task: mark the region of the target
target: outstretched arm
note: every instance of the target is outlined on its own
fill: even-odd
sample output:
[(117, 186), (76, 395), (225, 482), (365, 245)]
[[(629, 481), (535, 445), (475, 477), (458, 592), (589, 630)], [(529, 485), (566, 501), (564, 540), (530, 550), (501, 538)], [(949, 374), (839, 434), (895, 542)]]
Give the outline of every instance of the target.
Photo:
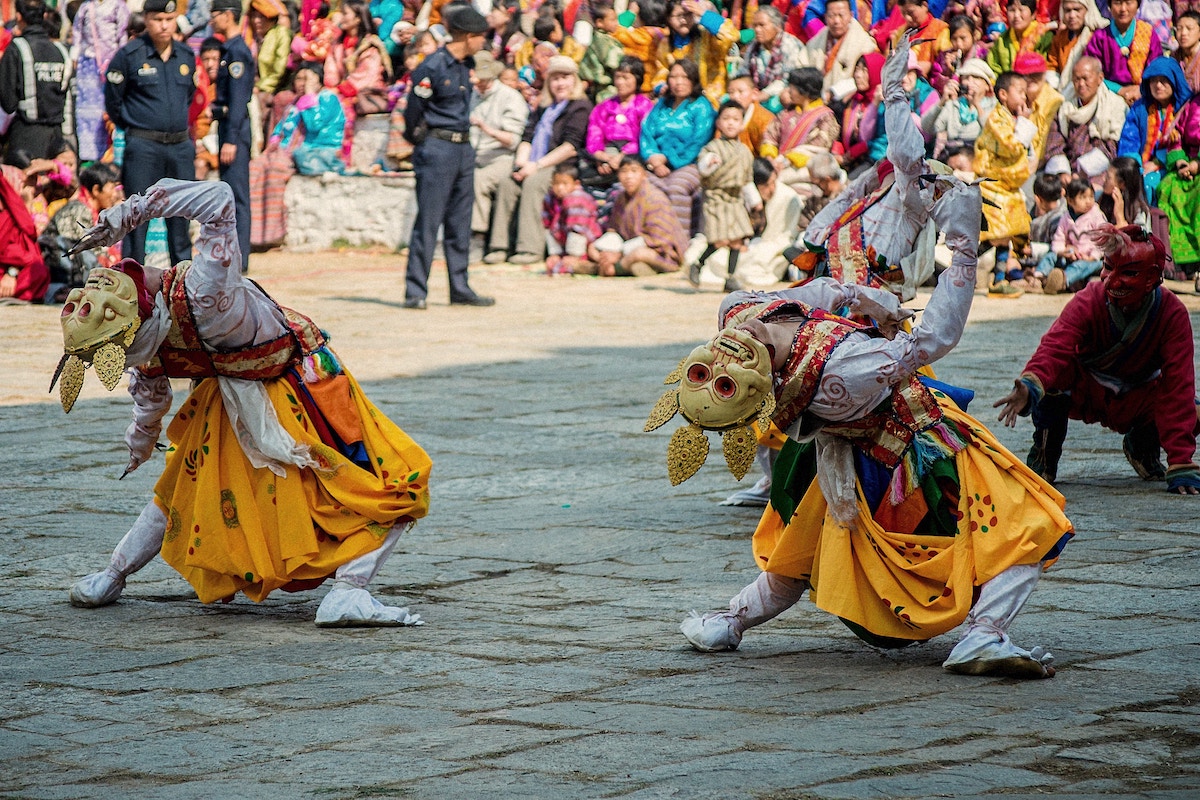
[(925, 142), (913, 119), (908, 96), (903, 87), (903, 80), (906, 73), (911, 45), (907, 34), (901, 38), (886, 60), (881, 75), (885, 107), (884, 122), (888, 138), (887, 157), (899, 173), (914, 179), (924, 171)]

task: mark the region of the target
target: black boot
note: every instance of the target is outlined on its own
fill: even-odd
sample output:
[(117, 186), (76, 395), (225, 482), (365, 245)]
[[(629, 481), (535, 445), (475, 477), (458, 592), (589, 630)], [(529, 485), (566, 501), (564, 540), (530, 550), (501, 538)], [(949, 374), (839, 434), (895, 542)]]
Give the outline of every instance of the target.
[(1067, 431), (1070, 396), (1063, 394), (1048, 394), (1032, 409), (1032, 417), (1034, 424), (1033, 445), (1027, 457), (1027, 466), (1052, 485), (1056, 482), (1058, 465), (1061, 458)]
[(1145, 481), (1163, 480), (1167, 474), (1160, 458), (1160, 444), (1157, 429), (1153, 422), (1138, 424), (1123, 437), (1123, 452), (1136, 473)]

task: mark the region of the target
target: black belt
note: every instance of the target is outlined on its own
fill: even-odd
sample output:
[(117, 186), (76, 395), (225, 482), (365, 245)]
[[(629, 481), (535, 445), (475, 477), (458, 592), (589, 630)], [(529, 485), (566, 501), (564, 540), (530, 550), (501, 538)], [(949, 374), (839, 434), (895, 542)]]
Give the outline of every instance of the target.
[(457, 131), (444, 128), (430, 128), (428, 134), (434, 137), (457, 144), (460, 144), (469, 142), (469, 132)]
[(135, 128), (130, 128), (125, 131), (129, 136), (153, 141), (164, 144), (177, 144), (189, 140), (189, 135), (188, 131), (170, 132), (158, 131)]

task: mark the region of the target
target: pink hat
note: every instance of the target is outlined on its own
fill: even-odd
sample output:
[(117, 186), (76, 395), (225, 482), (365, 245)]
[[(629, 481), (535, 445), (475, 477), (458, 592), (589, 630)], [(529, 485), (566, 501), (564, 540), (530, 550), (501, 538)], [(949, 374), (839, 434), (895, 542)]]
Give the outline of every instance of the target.
[(1023, 52), (1016, 56), (1013, 66), (1013, 71), (1021, 75), (1030, 75), (1048, 72), (1049, 65), (1043, 56), (1035, 52)]

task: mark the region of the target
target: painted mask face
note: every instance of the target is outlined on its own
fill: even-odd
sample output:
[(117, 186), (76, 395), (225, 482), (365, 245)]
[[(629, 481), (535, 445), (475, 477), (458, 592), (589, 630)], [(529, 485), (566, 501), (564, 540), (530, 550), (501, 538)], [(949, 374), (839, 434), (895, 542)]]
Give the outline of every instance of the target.
[(1114, 265), (1106, 260), (1101, 275), (1107, 297), (1113, 304), (1122, 309), (1138, 308), (1145, 299), (1161, 282), (1161, 270), (1155, 263), (1125, 263)]
[(71, 290), (61, 312), (65, 349), (69, 352), (81, 351), (111, 338), (118, 332), (139, 321), (137, 287), (132, 277), (116, 270), (105, 268), (92, 269), (84, 287)]
[(770, 357), (765, 346), (743, 331), (728, 328), (708, 343), (693, 350), (684, 363), (679, 396), (680, 411), (686, 419), (704, 428), (718, 430), (745, 423), (757, 413), (772, 385)]

